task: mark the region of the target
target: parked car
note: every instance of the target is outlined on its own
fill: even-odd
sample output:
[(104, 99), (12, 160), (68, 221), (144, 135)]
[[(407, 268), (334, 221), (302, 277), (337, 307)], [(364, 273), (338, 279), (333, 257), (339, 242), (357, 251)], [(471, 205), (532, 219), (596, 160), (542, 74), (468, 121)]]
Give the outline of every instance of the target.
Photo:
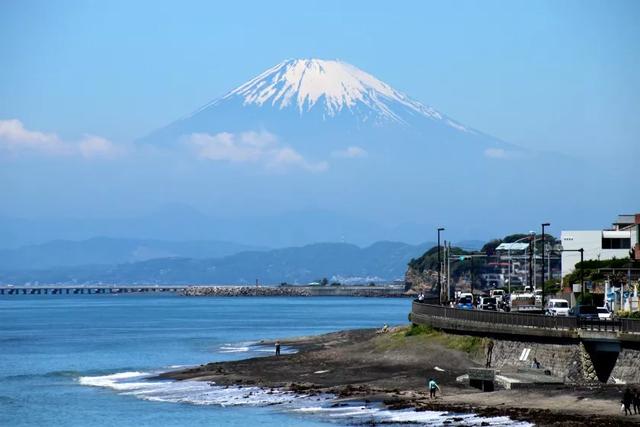
[(480, 310), (486, 310), (497, 311), (497, 302), (495, 297), (483, 296), (480, 301), (479, 306)]
[(568, 316), (570, 310), (569, 306), (569, 302), (563, 299), (549, 299), (545, 312), (545, 314), (555, 316)]
[(569, 314), (577, 317), (583, 320), (599, 320), (598, 312), (596, 306), (584, 305), (578, 305), (569, 310)]
[(598, 317), (601, 320), (611, 320), (612, 318), (612, 314), (608, 307), (604, 306), (602, 307), (597, 307), (597, 311)]
[(473, 303), (473, 298), (470, 296), (464, 296), (460, 298), (459, 297), (456, 307), (460, 309), (466, 309), (471, 310), (474, 308)]

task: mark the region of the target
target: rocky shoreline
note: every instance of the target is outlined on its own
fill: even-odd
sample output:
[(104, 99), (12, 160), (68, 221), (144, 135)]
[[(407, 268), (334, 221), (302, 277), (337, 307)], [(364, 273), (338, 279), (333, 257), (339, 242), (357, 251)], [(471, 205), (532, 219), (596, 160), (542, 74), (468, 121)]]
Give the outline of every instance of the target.
[[(179, 371), (170, 372), (160, 375), (163, 379), (208, 381), (220, 385), (258, 386), (267, 389), (279, 389), (304, 394), (333, 394), (338, 401), (378, 401), (392, 409), (414, 408), (419, 411), (429, 410), (462, 413), (475, 413), (482, 416), (508, 416), (516, 420), (526, 420), (541, 426), (615, 426), (638, 425), (640, 416), (624, 417), (619, 412), (622, 387), (605, 385), (595, 387), (559, 386), (531, 389), (506, 390), (484, 393), (457, 382), (456, 378), (466, 372), (467, 368), (481, 365), (485, 341), (477, 337), (454, 336), (436, 332), (416, 333), (411, 327), (398, 327), (385, 334), (372, 330), (343, 331), (324, 335), (280, 340), (282, 345), (297, 348), (299, 353), (208, 364)], [(430, 400), (424, 382), (431, 377), (435, 378), (442, 389), (442, 395), (438, 399)], [(275, 341), (261, 341), (258, 345), (271, 346)]]

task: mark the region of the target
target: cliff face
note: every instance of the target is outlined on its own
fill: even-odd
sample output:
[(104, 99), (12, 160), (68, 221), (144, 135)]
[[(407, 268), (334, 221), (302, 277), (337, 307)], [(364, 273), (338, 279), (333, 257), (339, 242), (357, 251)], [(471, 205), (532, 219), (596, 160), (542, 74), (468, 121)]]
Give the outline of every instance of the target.
[(420, 271), (416, 268), (410, 266), (405, 274), (405, 288), (408, 294), (417, 294), (421, 292), (426, 293), (431, 293), (437, 291), (437, 279), (438, 275), (437, 271), (427, 270)]

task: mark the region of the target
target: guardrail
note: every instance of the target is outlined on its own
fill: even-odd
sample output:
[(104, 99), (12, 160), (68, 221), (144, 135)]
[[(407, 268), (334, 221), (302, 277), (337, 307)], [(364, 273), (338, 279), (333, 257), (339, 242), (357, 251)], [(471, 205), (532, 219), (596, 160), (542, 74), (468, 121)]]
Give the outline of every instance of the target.
[(624, 332), (635, 333), (640, 333), (640, 320), (638, 320), (622, 318), (623, 319), (619, 319), (620, 325), (621, 325), (621, 329), (620, 330)]
[(475, 322), (481, 322), (495, 324), (524, 327), (558, 329), (577, 329), (577, 319), (573, 317), (548, 316), (531, 314), (499, 312), (495, 311), (475, 310), (467, 310), (436, 305), (426, 304), (414, 301), (412, 309), (413, 313), (422, 315)]
[(513, 313), (478, 310), (467, 310), (413, 301), (412, 312), (416, 314), (440, 318), (501, 325), (547, 329), (563, 330), (580, 329), (592, 331), (609, 332), (640, 333), (640, 320), (626, 319), (598, 320), (590, 320), (580, 319), (574, 316), (550, 316), (535, 314)]

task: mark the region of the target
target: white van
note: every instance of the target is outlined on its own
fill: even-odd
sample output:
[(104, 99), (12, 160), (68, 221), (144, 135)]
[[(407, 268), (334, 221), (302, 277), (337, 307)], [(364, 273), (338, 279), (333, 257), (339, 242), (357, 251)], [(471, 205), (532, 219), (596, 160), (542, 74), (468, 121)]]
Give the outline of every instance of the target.
[(548, 302), (545, 313), (549, 315), (556, 316), (568, 316), (570, 310), (568, 301), (561, 299), (550, 299)]

